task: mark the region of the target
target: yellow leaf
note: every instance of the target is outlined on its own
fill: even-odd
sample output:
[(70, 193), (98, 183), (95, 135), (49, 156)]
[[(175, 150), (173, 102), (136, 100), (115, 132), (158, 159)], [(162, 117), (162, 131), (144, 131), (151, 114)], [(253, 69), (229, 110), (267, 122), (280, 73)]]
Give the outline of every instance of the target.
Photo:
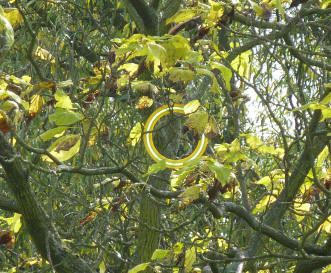
[(15, 8), (5, 8), (4, 11), (4, 17), (7, 18), (7, 19), (13, 27), (18, 24), (22, 22), (23, 22), (23, 18), (20, 12)]
[(329, 216), (327, 220), (319, 227), (319, 230), (325, 231), (325, 232), (330, 234), (331, 232), (331, 216)]
[(100, 273), (105, 273), (106, 271), (106, 267), (104, 261), (102, 261), (99, 265), (99, 267)]
[(129, 270), (128, 273), (136, 273), (142, 271), (146, 269), (150, 263), (144, 263), (140, 264)]
[(248, 50), (237, 56), (231, 63), (232, 68), (241, 76), (249, 80), (250, 76), (250, 64), (251, 64), (250, 60), (252, 53), (250, 50)]
[(191, 249), (186, 250), (185, 254), (184, 271), (186, 273), (192, 272), (191, 271), (192, 267), (196, 259), (196, 255), (195, 248), (193, 247), (189, 248)]
[(262, 212), (267, 208), (265, 207), (276, 201), (276, 197), (272, 195), (268, 195), (264, 197), (263, 197), (255, 207), (252, 212), (254, 214), (258, 212)]
[(174, 23), (178, 23), (186, 21), (191, 19), (196, 16), (196, 15), (198, 12), (198, 10), (190, 9), (181, 9), (183, 10), (179, 10), (175, 15), (171, 17), (166, 20), (166, 24)]
[(305, 214), (307, 214), (310, 210), (310, 205), (311, 204), (302, 202), (302, 200), (297, 200), (294, 204), (294, 210), (298, 213), (294, 215), (296, 216), (298, 222), (300, 222), (305, 218)]
[[(81, 137), (78, 135), (68, 135), (60, 138), (55, 141), (48, 149), (49, 152), (60, 161), (62, 162), (68, 160), (78, 153), (80, 148)], [(44, 155), (43, 157), (42, 155), (42, 160), (49, 162), (53, 162), (48, 156)]]
[(208, 113), (204, 111), (197, 111), (189, 116), (188, 120), (185, 123), (185, 125), (191, 129), (194, 133), (200, 135), (204, 133), (206, 126), (208, 122)]
[(195, 74), (192, 70), (181, 68), (173, 67), (169, 69), (169, 80), (170, 80), (174, 82), (185, 81), (193, 80), (195, 76)]
[(197, 100), (193, 100), (184, 105), (184, 112), (186, 115), (189, 114), (196, 112), (199, 108), (200, 106), (200, 102)]
[(143, 109), (151, 107), (153, 103), (153, 99), (150, 98), (146, 96), (142, 96), (142, 98), (141, 96), (135, 106), (136, 109)]
[(55, 59), (50, 52), (45, 49), (42, 48), (38, 46), (35, 51), (33, 55), (41, 60), (46, 61), (50, 61), (51, 63), (55, 63)]
[(131, 76), (132, 76), (137, 72), (139, 65), (134, 63), (127, 63), (122, 65), (118, 68), (119, 72), (121, 70), (125, 70), (130, 73), (128, 74)]
[(194, 185), (188, 188), (177, 197), (181, 198), (183, 206), (184, 205), (186, 205), (199, 198), (200, 192), (202, 192), (202, 190), (206, 189), (206, 185), (199, 184), (195, 185)]
[(139, 142), (141, 138), (142, 128), (141, 123), (138, 122), (132, 129), (130, 132), (129, 137), (127, 140), (127, 142), (133, 146), (133, 147)]
[(59, 89), (58, 88), (54, 96), (57, 101), (55, 107), (58, 107), (66, 109), (73, 109), (73, 106), (70, 98), (63, 90)]
[(28, 111), (30, 117), (33, 117), (37, 115), (42, 109), (42, 107), (44, 103), (43, 98), (39, 95), (35, 95), (33, 96), (32, 96)]
[(213, 116), (209, 116), (208, 122), (205, 128), (204, 133), (207, 138), (211, 139), (215, 137), (220, 135), (220, 131), (219, 130), (218, 125), (214, 117)]

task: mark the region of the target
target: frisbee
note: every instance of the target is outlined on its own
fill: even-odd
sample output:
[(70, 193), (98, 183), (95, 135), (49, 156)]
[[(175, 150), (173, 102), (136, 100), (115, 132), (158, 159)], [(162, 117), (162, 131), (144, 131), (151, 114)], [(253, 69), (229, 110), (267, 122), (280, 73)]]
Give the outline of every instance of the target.
[(149, 117), (145, 125), (144, 130), (143, 139), (145, 147), (148, 153), (152, 158), (156, 162), (163, 160), (165, 160), (167, 167), (176, 169), (185, 167), (190, 161), (195, 159), (201, 156), (204, 152), (207, 146), (208, 140), (203, 133), (196, 147), (192, 153), (186, 157), (178, 160), (172, 159), (167, 158), (158, 151), (155, 146), (153, 140), (153, 131), (155, 126), (160, 119), (165, 116), (171, 113), (171, 112), (175, 113), (184, 114), (184, 105), (180, 104), (174, 104), (173, 106), (165, 105), (155, 110)]

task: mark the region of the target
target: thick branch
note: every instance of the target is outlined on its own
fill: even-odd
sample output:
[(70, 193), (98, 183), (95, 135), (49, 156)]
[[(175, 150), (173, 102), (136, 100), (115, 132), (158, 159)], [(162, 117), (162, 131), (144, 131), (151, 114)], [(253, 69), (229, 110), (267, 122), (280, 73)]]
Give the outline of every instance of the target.
[(18, 205), (15, 200), (9, 199), (5, 197), (1, 197), (0, 195), (0, 209), (5, 210), (11, 212), (15, 212), (20, 213), (20, 211)]
[(41, 207), (37, 201), (29, 183), (28, 177), (28, 173), (22, 166), (20, 158), (14, 151), (12, 147), (7, 141), (4, 135), (0, 131), (0, 163), (5, 171), (7, 178), (7, 183), (9, 188), (15, 197), (20, 211), (26, 224), (33, 241), (41, 255), (50, 262), (58, 273), (74, 273), (78, 272), (87, 273), (93, 273), (92, 269), (81, 259), (69, 252), (62, 244), (61, 240), (58, 235), (44, 210)]

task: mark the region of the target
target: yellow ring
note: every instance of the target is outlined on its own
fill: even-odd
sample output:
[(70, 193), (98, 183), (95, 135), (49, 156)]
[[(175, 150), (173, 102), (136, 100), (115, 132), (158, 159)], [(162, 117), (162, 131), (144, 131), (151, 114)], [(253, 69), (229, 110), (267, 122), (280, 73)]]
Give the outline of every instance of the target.
[(184, 105), (180, 104), (175, 104), (172, 106), (165, 105), (155, 110), (149, 117), (144, 128), (144, 133), (143, 138), (146, 150), (153, 160), (157, 162), (164, 159), (168, 168), (182, 168), (186, 166), (189, 161), (197, 158), (201, 156), (204, 152), (207, 146), (208, 140), (203, 133), (198, 143), (194, 151), (188, 156), (179, 160), (175, 160), (167, 158), (158, 152), (155, 146), (153, 141), (152, 132), (157, 122), (163, 117), (171, 113), (169, 111), (176, 113), (184, 114)]

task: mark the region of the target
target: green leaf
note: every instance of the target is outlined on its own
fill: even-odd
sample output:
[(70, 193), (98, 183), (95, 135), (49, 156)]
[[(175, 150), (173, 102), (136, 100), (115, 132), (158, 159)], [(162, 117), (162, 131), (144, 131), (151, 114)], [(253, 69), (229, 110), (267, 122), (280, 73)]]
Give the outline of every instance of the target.
[(255, 207), (252, 212), (254, 214), (258, 212), (263, 212), (266, 208), (266, 206), (271, 204), (272, 203), (276, 201), (276, 197), (272, 195), (266, 195), (268, 196), (264, 196), (258, 203)]
[(56, 87), (59, 88), (67, 87), (73, 85), (73, 84), (72, 80), (65, 80), (67, 81), (63, 81), (56, 84)]
[(211, 78), (212, 82), (211, 88), (210, 91), (214, 93), (218, 93), (219, 91), (219, 86), (216, 78), (213, 72), (207, 69), (201, 68), (197, 68), (196, 70), (198, 74), (203, 75), (209, 76)]
[(57, 125), (61, 126), (62, 125), (70, 125), (75, 123), (83, 119), (85, 117), (81, 114), (67, 109), (60, 108), (56, 108), (55, 113), (54, 113), (49, 116), (49, 120)]
[(195, 74), (192, 70), (180, 68), (173, 67), (169, 69), (169, 80), (170, 80), (174, 82), (185, 81), (189, 81), (194, 79), (195, 78)]
[(155, 94), (159, 92), (158, 88), (153, 84), (148, 81), (135, 81), (131, 83), (132, 85), (133, 90), (144, 94), (147, 93), (153, 93)]
[(232, 77), (232, 73), (231, 69), (230, 69), (222, 64), (217, 62), (210, 62), (210, 64), (213, 69), (215, 68), (220, 70), (222, 74), (223, 79), (225, 83), (225, 85), (229, 92), (231, 89), (231, 84), (230, 84)]
[(140, 122), (138, 122), (131, 130), (129, 136), (127, 140), (128, 144), (132, 144), (130, 145), (134, 147), (139, 141), (140, 141), (142, 132), (142, 126)]
[(157, 249), (153, 252), (151, 259), (152, 260), (159, 260), (163, 259), (168, 256), (170, 252), (169, 250)]
[(183, 251), (184, 246), (183, 243), (177, 242), (173, 247), (173, 251), (175, 255), (181, 254)]
[[(329, 104), (331, 101), (331, 92), (329, 92), (326, 97), (324, 97), (322, 101), (321, 100), (320, 104), (325, 105)], [(331, 83), (329, 84), (330, 86), (331, 84)], [(331, 89), (331, 86), (330, 87)]]
[(99, 272), (101, 273), (105, 273), (106, 271), (106, 267), (104, 261), (102, 261), (99, 265)]
[(201, 105), (199, 101), (197, 100), (193, 100), (191, 101), (186, 104), (185, 104), (184, 108), (184, 112), (186, 115), (189, 114), (193, 113), (197, 111)]
[(62, 127), (57, 127), (49, 130), (40, 135), (39, 138), (43, 141), (47, 141), (55, 137), (59, 137), (63, 135), (63, 134), (68, 128), (69, 127), (65, 127), (61, 126)]
[(174, 15), (166, 20), (166, 24), (175, 23), (185, 22), (186, 21), (191, 19), (196, 16), (197, 12), (197, 10), (191, 9), (183, 9), (181, 10), (180, 10)]
[(189, 248), (191, 249), (186, 250), (185, 254), (184, 271), (186, 273), (192, 272), (191, 271), (192, 267), (194, 263), (196, 260), (196, 255), (195, 248), (193, 247)]
[(224, 12), (224, 4), (222, 3), (220, 3), (213, 1), (208, 2), (211, 3), (211, 7), (208, 16), (208, 18), (211, 22), (216, 23), (219, 21), (222, 16)]
[(14, 213), (14, 216), (9, 218), (4, 218), (3, 220), (7, 222), (7, 223), (10, 227), (10, 231), (14, 232), (12, 233), (17, 233), (20, 229), (22, 225), (21, 216), (23, 215), (16, 213)]
[(148, 171), (147, 173), (142, 176), (144, 177), (148, 176), (154, 173), (156, 173), (167, 168), (166, 161), (167, 160), (163, 159), (161, 160), (156, 163), (149, 166)]
[(207, 164), (208, 168), (213, 172), (218, 180), (223, 184), (225, 184), (228, 180), (230, 176), (231, 172), (231, 168), (229, 166), (225, 166), (220, 163), (216, 161), (208, 161)]
[[(67, 135), (58, 139), (49, 147), (48, 151), (60, 161), (62, 162), (68, 160), (78, 153), (80, 148), (81, 137), (78, 135)], [(53, 162), (47, 155), (42, 156), (43, 161)]]
[(247, 51), (246, 51), (237, 56), (231, 63), (232, 68), (242, 77), (243, 77), (249, 80), (250, 72), (250, 63), (251, 65), (250, 58), (252, 54), (253, 53), (249, 50)]
[(206, 126), (208, 122), (208, 118), (209, 116), (207, 112), (203, 111), (197, 111), (189, 116), (188, 120), (185, 123), (185, 125), (191, 129), (194, 133), (200, 135), (204, 133)]
[(148, 48), (151, 55), (162, 63), (164, 63), (166, 57), (166, 53), (167, 53), (165, 48), (161, 45), (154, 43), (152, 43), (152, 42), (148, 44)]
[(136, 266), (128, 271), (128, 273), (136, 273), (142, 271), (146, 269), (150, 263), (149, 262), (147, 263), (143, 263)]
[(181, 198), (183, 204), (186, 205), (199, 198), (199, 196), (202, 191), (202, 190), (206, 190), (206, 185), (198, 184), (196, 185), (194, 185), (188, 188), (177, 197)]
[(262, 178), (256, 182), (256, 184), (260, 184), (265, 186), (269, 186), (271, 182), (271, 178), (268, 176), (266, 176)]
[(56, 105), (54, 106), (57, 107), (67, 109), (73, 109), (72, 103), (70, 97), (61, 89), (57, 89), (55, 94), (54, 96), (57, 101)]
[(246, 137), (246, 141), (249, 146), (254, 149), (258, 148), (261, 144), (262, 146), (262, 141), (256, 136), (251, 135), (249, 134), (245, 134), (247, 135), (242, 135)]
[(131, 76), (135, 73), (137, 72), (139, 65), (134, 63), (128, 63), (121, 65), (118, 69), (118, 71), (123, 70), (127, 70), (125, 71), (129, 72), (130, 76)]

